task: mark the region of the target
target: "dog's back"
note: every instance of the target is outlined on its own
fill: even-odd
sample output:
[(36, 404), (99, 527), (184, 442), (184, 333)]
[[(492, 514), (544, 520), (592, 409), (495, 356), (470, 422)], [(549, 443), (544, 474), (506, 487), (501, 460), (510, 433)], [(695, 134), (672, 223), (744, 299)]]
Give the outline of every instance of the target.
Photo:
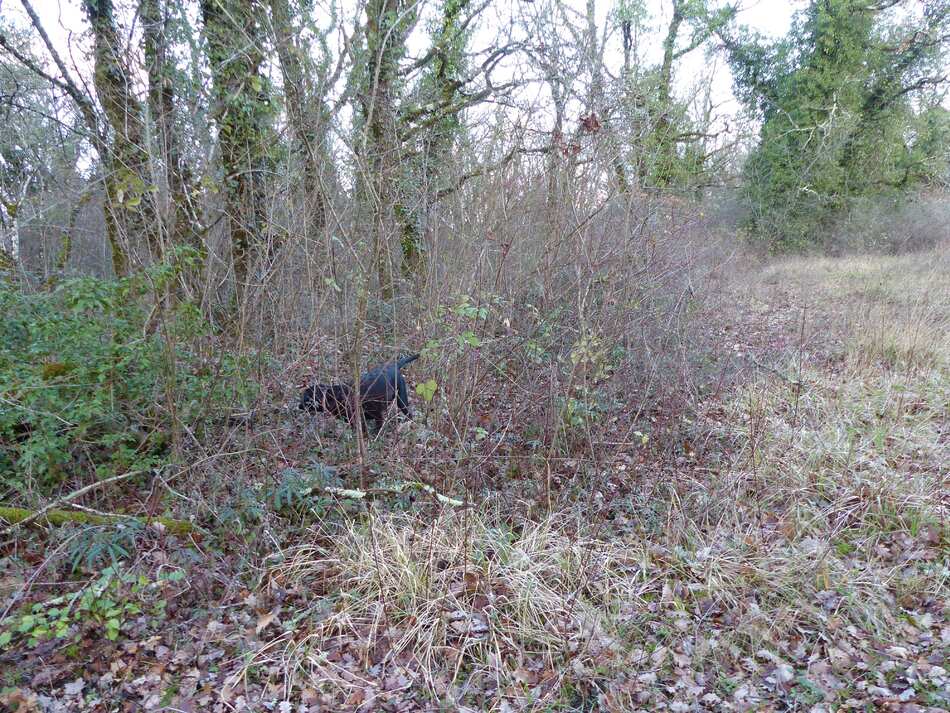
[(399, 370), (403, 367), (416, 360), (420, 357), (420, 354), (414, 354), (399, 359), (376, 367), (363, 374), (360, 379), (361, 389), (366, 385), (373, 384), (381, 380), (393, 385), (399, 377)]

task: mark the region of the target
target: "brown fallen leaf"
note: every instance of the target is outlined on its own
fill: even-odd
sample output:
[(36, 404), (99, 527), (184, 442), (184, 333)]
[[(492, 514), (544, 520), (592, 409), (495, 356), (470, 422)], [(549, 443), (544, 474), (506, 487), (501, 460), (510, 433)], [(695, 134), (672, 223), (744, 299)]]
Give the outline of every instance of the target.
[(0, 695), (0, 702), (10, 710), (19, 713), (40, 713), (41, 709), (36, 694), (29, 690), (19, 689), (15, 689), (3, 695)]
[(256, 633), (258, 636), (272, 623), (276, 620), (279, 610), (280, 609), (276, 609), (259, 617), (256, 626)]
[(537, 672), (531, 671), (523, 667), (517, 667), (512, 674), (513, 678), (518, 682), (525, 685), (532, 686), (536, 685), (540, 679), (540, 678)]
[(827, 655), (830, 662), (835, 670), (841, 670), (849, 668), (853, 662), (849, 655), (839, 648), (831, 646), (827, 650)]

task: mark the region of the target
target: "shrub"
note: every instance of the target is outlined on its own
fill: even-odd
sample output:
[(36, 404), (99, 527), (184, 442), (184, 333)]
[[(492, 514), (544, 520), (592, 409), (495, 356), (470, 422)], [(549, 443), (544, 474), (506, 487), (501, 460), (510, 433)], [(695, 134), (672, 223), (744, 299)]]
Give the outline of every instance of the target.
[(28, 293), (9, 283), (0, 283), (0, 482), (9, 487), (56, 486), (80, 468), (103, 477), (127, 470), (154, 467), (167, 462), (171, 434), (177, 422), (197, 427), (216, 404), (231, 403), (246, 396), (240, 360), (226, 355), (213, 364), (193, 346), (207, 330), (191, 305), (182, 302), (163, 324), (163, 331), (150, 328), (151, 295), (159, 294), (174, 275), (174, 267), (162, 265), (128, 278), (110, 281), (87, 277), (65, 281), (50, 292)]

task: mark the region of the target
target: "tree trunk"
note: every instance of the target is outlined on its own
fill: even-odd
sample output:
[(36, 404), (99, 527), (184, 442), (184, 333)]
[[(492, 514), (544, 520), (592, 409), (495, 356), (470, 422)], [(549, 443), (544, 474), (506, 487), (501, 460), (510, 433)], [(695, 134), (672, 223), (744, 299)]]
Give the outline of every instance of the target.
[(117, 275), (127, 274), (129, 265), (128, 248), (137, 245), (143, 238), (151, 260), (160, 259), (162, 251), (148, 171), (148, 152), (145, 142), (142, 108), (133, 91), (132, 78), (125, 61), (115, 24), (112, 0), (83, 0), (83, 6), (92, 27), (94, 39), (94, 85), (113, 133), (106, 155), (102, 157), (105, 171), (107, 232), (112, 250), (113, 267)]
[(328, 206), (329, 202), (321, 180), (327, 160), (325, 145), (325, 134), (328, 121), (327, 112), (313, 79), (313, 68), (308, 49), (294, 25), (288, 0), (270, 0), (271, 14), (275, 37), (275, 42), (282, 75), (289, 124), (293, 137), (293, 151), (302, 168), (306, 234), (311, 236), (321, 233), (327, 224)]
[[(423, 190), (417, 209), (412, 209), (402, 200), (397, 206), (396, 216), (401, 227), (401, 248), (404, 274), (408, 276), (421, 274), (427, 264), (423, 235), (438, 193), (447, 186), (451, 160), (461, 132), (461, 126), (458, 113), (447, 112), (436, 120), (426, 131), (423, 141), (423, 163), (419, 178)], [(468, 42), (468, 31), (464, 23), (465, 15), (471, 4), (471, 0), (444, 0), (441, 22), (433, 38), (431, 63), (423, 80), (427, 91), (425, 99), (431, 97), (438, 106), (451, 107), (459, 103), (465, 66), (465, 52)]]
[(660, 187), (666, 187), (672, 183), (675, 161), (675, 141), (672, 135), (673, 125), (670, 115), (672, 108), (672, 95), (673, 65), (675, 57), (675, 49), (680, 27), (684, 19), (684, 0), (673, 0), (673, 13), (663, 45), (663, 58), (659, 74), (658, 97), (658, 114), (653, 123), (653, 137), (652, 148), (655, 152), (650, 173), (650, 184)]
[(405, 55), (405, 43), (415, 19), (410, 3), (405, 0), (370, 0), (367, 5), (366, 44), (367, 56), (366, 85), (361, 95), (361, 113), (365, 123), (361, 151), (362, 165), (365, 172), (361, 194), (362, 213), (369, 216), (374, 264), (377, 275), (379, 295), (384, 302), (393, 299), (395, 288), (391, 244), (398, 233), (396, 212), (399, 190), (399, 149), (396, 87), (400, 60)]
[(272, 131), (272, 110), (267, 83), (261, 71), (263, 59), (260, 2), (253, 0), (201, 0), (207, 57), (211, 68), (214, 97), (213, 117), (217, 126), (220, 162), (223, 174), (225, 211), (229, 230), (238, 304), (244, 299), (249, 283), (249, 273), (264, 250), (266, 229), (265, 180), (264, 173), (275, 138)]
[(148, 78), (148, 110), (155, 129), (154, 140), (157, 146), (167, 190), (167, 202), (163, 209), (158, 211), (162, 216), (162, 223), (168, 227), (172, 245), (193, 247), (203, 254), (203, 249), (197, 208), (192, 201), (193, 189), (191, 171), (182, 158), (181, 141), (175, 126), (175, 100), (174, 65), (170, 55), (168, 34), (169, 8), (166, 0), (140, 0), (139, 8), (143, 32), (143, 47)]

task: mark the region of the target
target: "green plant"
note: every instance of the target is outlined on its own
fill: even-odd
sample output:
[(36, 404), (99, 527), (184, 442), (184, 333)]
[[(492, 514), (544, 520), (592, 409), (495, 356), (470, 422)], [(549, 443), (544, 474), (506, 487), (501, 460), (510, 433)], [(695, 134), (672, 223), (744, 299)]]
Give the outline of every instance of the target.
[(324, 487), (342, 487), (342, 482), (334, 469), (321, 463), (314, 462), (308, 469), (287, 468), (282, 471), (280, 481), (271, 494), (275, 509), (280, 512), (300, 514), (308, 510), (314, 510), (321, 514), (330, 504), (330, 499), (319, 494)]
[(87, 569), (92, 569), (107, 561), (113, 568), (120, 560), (128, 557), (143, 529), (141, 522), (130, 520), (113, 526), (88, 526), (72, 540), (70, 547), (70, 558), (74, 572), (83, 566)]
[(197, 429), (216, 407), (245, 400), (252, 392), (251, 381), (241, 378), (246, 361), (228, 354), (211, 360), (192, 345), (210, 332), (195, 306), (184, 302), (164, 317), (161, 332), (150, 323), (155, 294), (162, 294), (189, 256), (181, 253), (172, 264), (158, 264), (147, 271), (115, 281), (86, 277), (65, 281), (50, 292), (28, 293), (7, 282), (0, 285), (0, 482), (19, 490), (34, 483), (52, 488), (77, 470), (93, 470), (100, 478), (128, 470), (148, 470), (168, 461), (171, 436), (181, 422)]
[[(107, 639), (114, 641), (118, 639), (125, 621), (142, 613), (142, 609), (134, 597), (144, 592), (151, 583), (146, 579), (121, 572), (115, 567), (107, 567), (99, 578), (90, 585), (76, 592), (33, 604), (27, 612), (14, 619), (13, 624), (0, 634), (0, 649), (6, 649), (23, 641), (30, 647), (51, 638), (79, 640), (85, 628), (91, 625), (100, 628)], [(166, 577), (166, 582), (182, 578), (182, 573), (177, 572)], [(162, 613), (159, 606), (155, 613)]]
[(437, 382), (433, 379), (428, 379), (427, 381), (419, 383), (415, 386), (415, 392), (421, 397), (422, 397), (427, 404), (431, 402), (438, 387)]
[(558, 399), (563, 427), (569, 430), (581, 428), (587, 424), (598, 421), (608, 413), (614, 404), (607, 403), (602, 392), (578, 386), (575, 390), (575, 396)]
[(439, 305), (438, 314), (451, 334), (450, 338), (456, 342), (459, 352), (463, 351), (468, 347), (478, 347), (482, 346), (482, 341), (474, 329), (478, 323), (487, 320), (489, 313), (488, 307), (472, 305), (470, 296), (462, 295), (455, 307), (449, 308)]

